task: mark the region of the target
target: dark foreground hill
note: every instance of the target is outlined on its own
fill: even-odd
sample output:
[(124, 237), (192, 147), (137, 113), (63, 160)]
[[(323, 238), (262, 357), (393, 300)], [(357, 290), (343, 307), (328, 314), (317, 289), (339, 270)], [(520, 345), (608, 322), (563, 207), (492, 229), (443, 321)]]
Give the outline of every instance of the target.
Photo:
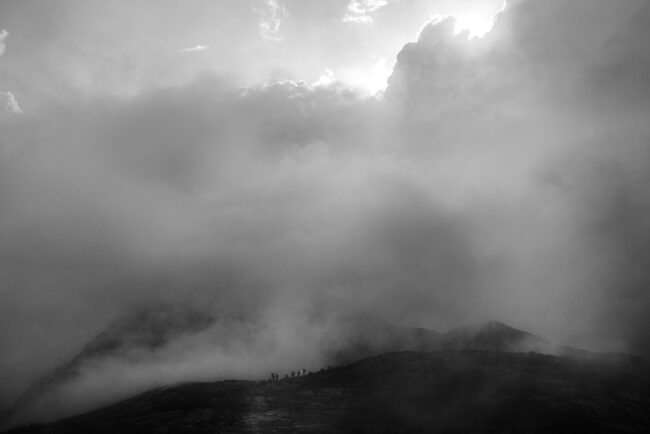
[(631, 432), (650, 432), (650, 382), (608, 367), (537, 353), (509, 353), (485, 351), (428, 353), (408, 352), (387, 354), (363, 360), (353, 364), (278, 382), (231, 381), (186, 384), (154, 390), (96, 411), (54, 423), (15, 429), (11, 433), (210, 433), (233, 432), (392, 432), (499, 433), (577, 432), (594, 433)]

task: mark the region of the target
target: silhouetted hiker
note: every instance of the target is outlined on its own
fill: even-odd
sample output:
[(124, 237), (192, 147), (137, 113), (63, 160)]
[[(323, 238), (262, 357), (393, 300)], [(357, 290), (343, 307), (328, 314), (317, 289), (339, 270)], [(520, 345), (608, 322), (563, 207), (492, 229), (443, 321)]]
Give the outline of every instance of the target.
[(295, 371), (292, 371), (291, 374), (291, 378), (294, 378), (295, 376)]
[(303, 376), (306, 375), (306, 370), (303, 368), (301, 371)]

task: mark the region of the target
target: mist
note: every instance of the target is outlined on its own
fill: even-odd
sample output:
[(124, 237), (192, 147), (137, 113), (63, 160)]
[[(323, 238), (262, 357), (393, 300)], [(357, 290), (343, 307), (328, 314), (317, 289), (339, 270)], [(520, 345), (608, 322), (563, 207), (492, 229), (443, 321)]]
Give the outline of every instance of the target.
[[(83, 94), (79, 89), (22, 104), (10, 91), (12, 68), (1, 70), (0, 166), (0, 406), (6, 406), (39, 377), (74, 356), (97, 333), (135, 307), (159, 302), (199, 307), (216, 317), (214, 324), (198, 333), (184, 334), (154, 352), (146, 351), (86, 368), (77, 380), (36, 404), (31, 414), (44, 418), (73, 413), (156, 385), (221, 378), (265, 378), (272, 370), (321, 369), (328, 350), (347, 337), (338, 324), (341, 319), (366, 314), (393, 323), (441, 330), (494, 318), (558, 342), (595, 351), (628, 352), (649, 357), (650, 199), (645, 187), (650, 183), (649, 76), (650, 7), (643, 1), (526, 1), (510, 2), (497, 17), (492, 31), (481, 39), (455, 33), (453, 17), (435, 17), (399, 53), (386, 90), (372, 97), (337, 80), (323, 85), (290, 80), (243, 86), (231, 74), (205, 70), (183, 83), (158, 83), (131, 94)], [(0, 31), (0, 66), (9, 61), (15, 30)]]

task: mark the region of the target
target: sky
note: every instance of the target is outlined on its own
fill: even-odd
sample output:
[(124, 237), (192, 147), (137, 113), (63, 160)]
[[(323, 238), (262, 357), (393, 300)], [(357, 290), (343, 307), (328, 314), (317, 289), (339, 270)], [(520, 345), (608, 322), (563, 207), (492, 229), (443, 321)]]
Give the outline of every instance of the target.
[[(522, 0), (502, 1), (386, 0), (200, 0), (190, 1), (0, 0), (0, 385), (0, 408), (7, 405), (40, 376), (74, 356), (91, 338), (130, 308), (157, 301), (210, 307), (221, 319), (217, 328), (175, 344), (143, 365), (99, 368), (67, 396), (72, 401), (109, 384), (141, 383), (223, 376), (267, 376), (267, 367), (292, 362), (319, 365), (319, 346), (336, 317), (369, 313), (390, 322), (439, 330), (487, 320), (499, 320), (556, 341), (596, 351), (618, 351), (650, 356), (650, 197), (647, 191), (650, 179), (650, 6), (645, 0)], [(227, 352), (213, 341), (233, 331), (232, 324), (244, 325), (246, 338)]]

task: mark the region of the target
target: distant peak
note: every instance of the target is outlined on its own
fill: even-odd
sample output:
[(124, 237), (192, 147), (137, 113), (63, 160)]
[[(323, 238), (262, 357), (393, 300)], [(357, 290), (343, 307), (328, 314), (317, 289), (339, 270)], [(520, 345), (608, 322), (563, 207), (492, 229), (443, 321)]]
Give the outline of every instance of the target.
[(494, 320), (490, 320), (481, 323), (453, 328), (448, 332), (461, 331), (472, 331), (476, 332), (483, 331), (519, 331), (523, 333), (523, 331), (518, 330), (502, 322)]
[(502, 322), (494, 320), (490, 320), (478, 325), (480, 328), (501, 329), (514, 329), (514, 328)]

